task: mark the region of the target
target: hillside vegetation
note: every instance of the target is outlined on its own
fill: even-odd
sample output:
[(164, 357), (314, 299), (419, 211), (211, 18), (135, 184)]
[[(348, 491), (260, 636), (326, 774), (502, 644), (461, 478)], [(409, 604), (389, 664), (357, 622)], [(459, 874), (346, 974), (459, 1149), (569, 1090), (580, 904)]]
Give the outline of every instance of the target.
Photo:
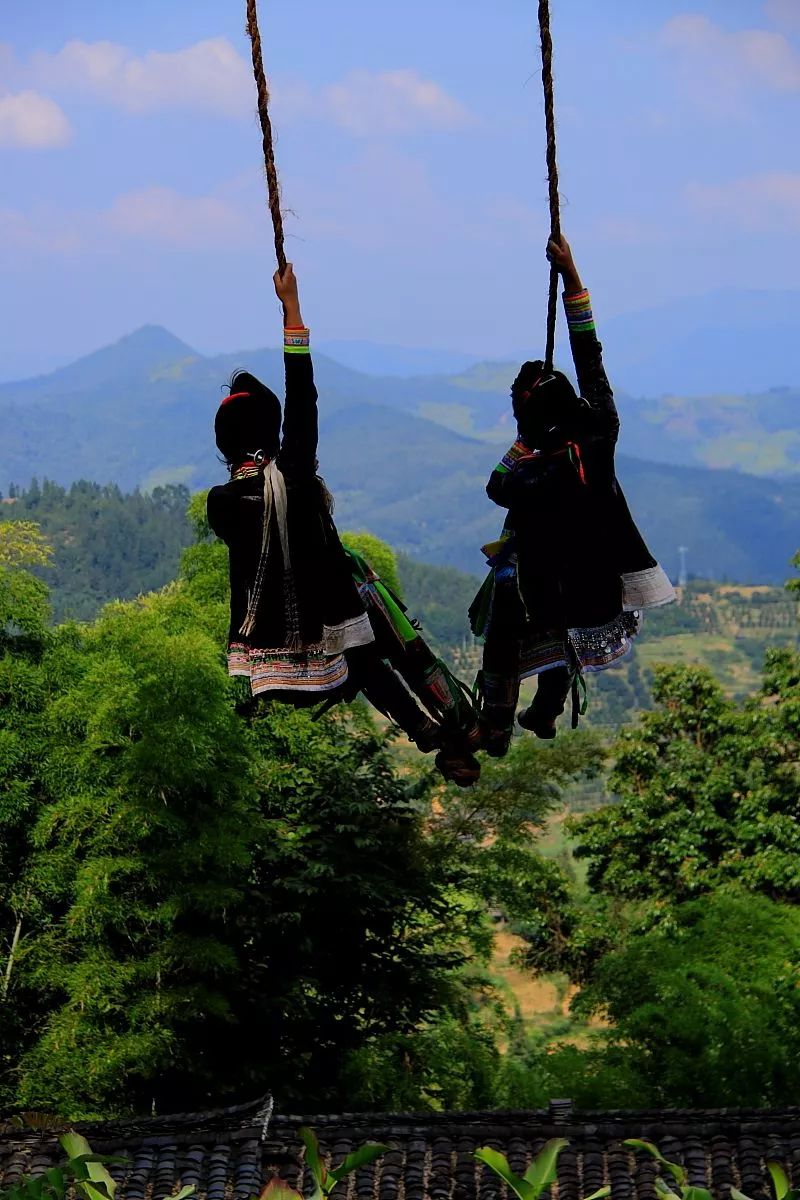
[(65, 488), (46, 480), (41, 485), (35, 481), (27, 490), (17, 491), (0, 501), (0, 520), (35, 520), (54, 550), (52, 562), (38, 573), (49, 586), (53, 618), (57, 623), (67, 619), (92, 620), (104, 604), (113, 599), (127, 599), (162, 587), (175, 577), (181, 552), (192, 540), (186, 513), (190, 493), (182, 486), (159, 487), (149, 494), (125, 494), (118, 488), (81, 481)]

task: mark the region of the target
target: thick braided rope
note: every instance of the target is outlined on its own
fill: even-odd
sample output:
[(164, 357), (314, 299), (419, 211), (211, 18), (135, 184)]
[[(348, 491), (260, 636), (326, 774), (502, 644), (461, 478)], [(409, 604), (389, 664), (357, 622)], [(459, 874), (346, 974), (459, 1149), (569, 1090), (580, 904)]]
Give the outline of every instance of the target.
[(270, 95), (263, 65), (261, 38), (258, 26), (256, 0), (247, 0), (247, 30), (251, 43), (253, 68), (258, 100), (258, 111), (263, 137), (263, 146), (269, 205), (273, 225), (275, 248), (279, 272), (283, 275), (287, 262), (284, 245), (284, 235), (279, 182), (275, 162), (273, 133), (269, 110)]
[[(555, 123), (553, 74), (552, 69), (553, 47), (550, 25), (550, 13), (549, 0), (539, 0), (539, 18), (542, 59), (542, 74), (546, 130), (546, 153), (548, 177), (551, 237), (558, 241), (561, 236), (559, 185)], [(555, 266), (551, 266), (549, 289), (545, 362), (547, 368), (552, 369), (554, 353), (557, 316), (559, 276)]]

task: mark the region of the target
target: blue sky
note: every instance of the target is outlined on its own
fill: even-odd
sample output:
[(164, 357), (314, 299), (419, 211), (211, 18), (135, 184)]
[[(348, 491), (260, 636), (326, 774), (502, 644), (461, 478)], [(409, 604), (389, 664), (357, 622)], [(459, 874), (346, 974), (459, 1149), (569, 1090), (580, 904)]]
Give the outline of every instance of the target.
[[(203, 352), (277, 343), (280, 323), (272, 290), (271, 236), (266, 210), (242, 0), (69, 0), (4, 0), (0, 50), (0, 379), (35, 373), (94, 349), (149, 321), (162, 324)], [(261, 24), (274, 107), (290, 252), (300, 277), (305, 314), (318, 340), (351, 339), (457, 350), (498, 358), (540, 348), (545, 287), (546, 192), (535, 0), (403, 0), (403, 4), (342, 0), (279, 5), (261, 0)], [(800, 258), (800, 0), (646, 0), (553, 0), (564, 223), (601, 319), (718, 288), (794, 289)]]

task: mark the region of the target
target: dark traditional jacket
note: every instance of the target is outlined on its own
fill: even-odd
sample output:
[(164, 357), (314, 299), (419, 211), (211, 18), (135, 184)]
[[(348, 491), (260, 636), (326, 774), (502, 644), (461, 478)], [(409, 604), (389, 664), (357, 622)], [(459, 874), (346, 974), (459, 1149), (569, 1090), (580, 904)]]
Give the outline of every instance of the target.
[(567, 629), (603, 626), (625, 610), (667, 603), (675, 594), (635, 525), (615, 473), (615, 451), (620, 421), (602, 361), (602, 348), (596, 336), (588, 293), (565, 299), (571, 345), (582, 404), (576, 417), (570, 420), (569, 443), (561, 433), (540, 447), (528, 447), (520, 439), (492, 473), (486, 492), (495, 503), (509, 510), (504, 531), (516, 554), (519, 588), (529, 621), (539, 629)]
[[(232, 674), (252, 674), (247, 663), (258, 660), (262, 686), (253, 691), (290, 690), (297, 681), (315, 691), (343, 683), (347, 671), (342, 656), (345, 650), (374, 640), (367, 617), (317, 475), (318, 413), (311, 354), (294, 351), (285, 353), (286, 394), (281, 445), (276, 461), (286, 483), (286, 520), (291, 568), (291, 583), (300, 644), (292, 646), (287, 617), (286, 586), (282, 546), (279, 536), (271, 536), (263, 583), (252, 629), (246, 636), (242, 632), (262, 552), (264, 505), (264, 470), (211, 489), (206, 507), (210, 526), (229, 548), (231, 594), (230, 649)], [(318, 659), (337, 657), (340, 665), (332, 672), (329, 665), (309, 673), (301, 659)], [(269, 659), (279, 664), (271, 675)], [(286, 656), (291, 656), (291, 672), (285, 665)]]

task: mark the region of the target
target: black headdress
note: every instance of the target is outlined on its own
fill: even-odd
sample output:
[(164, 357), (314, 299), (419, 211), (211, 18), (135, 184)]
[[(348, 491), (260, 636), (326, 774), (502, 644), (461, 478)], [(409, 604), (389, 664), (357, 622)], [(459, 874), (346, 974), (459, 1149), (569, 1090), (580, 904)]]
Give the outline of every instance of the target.
[(227, 462), (237, 465), (260, 450), (266, 458), (274, 458), (279, 448), (282, 412), (280, 400), (273, 392), (250, 373), (239, 370), (232, 378), (230, 395), (224, 398), (218, 410), (215, 421), (215, 435), (218, 448)]
[(527, 445), (535, 447), (554, 438), (568, 439), (574, 436), (585, 402), (579, 397), (567, 376), (556, 370), (545, 371), (545, 364), (540, 360), (523, 363), (511, 390), (514, 415), (520, 436)]

